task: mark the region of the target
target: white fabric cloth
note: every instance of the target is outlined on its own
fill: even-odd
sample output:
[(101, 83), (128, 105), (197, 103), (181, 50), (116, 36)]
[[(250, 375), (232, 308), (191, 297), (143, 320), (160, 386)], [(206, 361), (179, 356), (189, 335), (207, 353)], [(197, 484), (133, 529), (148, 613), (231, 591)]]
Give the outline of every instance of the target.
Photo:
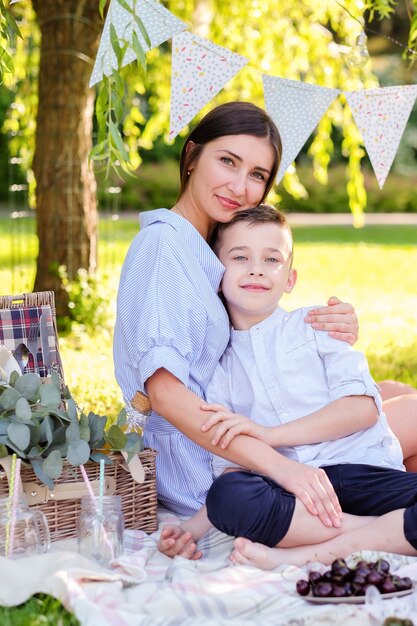
[[(289, 313), (278, 307), (273, 314), (249, 330), (241, 331), (232, 330), (230, 343), (219, 363), (206, 392), (207, 399), (225, 405), (232, 410), (266, 426), (272, 426), (291, 421), (313, 412), (340, 398), (351, 395), (367, 395), (373, 397), (379, 411), (379, 421), (372, 427), (333, 441), (279, 449), (282, 454), (300, 462), (318, 467), (338, 463), (364, 463), (403, 470), (402, 453), (399, 443), (390, 429), (381, 408), (381, 399), (377, 387), (370, 374), (365, 356), (347, 343), (332, 338), (325, 332), (315, 330), (303, 321), (309, 309), (303, 307)], [(213, 471), (217, 475), (233, 465), (227, 460), (213, 456)]]
[[(233, 566), (228, 559), (234, 540), (214, 530), (199, 542), (205, 556), (202, 560), (193, 562), (177, 557), (171, 560), (157, 551), (156, 543), (159, 532), (147, 537), (142, 531), (125, 531), (125, 554), (106, 569), (77, 554), (75, 540), (57, 542), (50, 553), (14, 561), (0, 556), (0, 606), (14, 606), (25, 601), (34, 593), (48, 593), (61, 600), (66, 608), (76, 614), (82, 626), (286, 626), (372, 626), (382, 623), (387, 616), (407, 618), (417, 624), (417, 592), (399, 599), (382, 599), (377, 596), (372, 604), (352, 605), (312, 605), (295, 592), (296, 581), (305, 576), (305, 569), (286, 565), (268, 572), (247, 566)], [(362, 552), (360, 556), (370, 561), (380, 557), (387, 558), (391, 564), (391, 570), (417, 581), (417, 558), (381, 553)], [(179, 518), (160, 510), (161, 524), (179, 522)], [(314, 569), (325, 567), (314, 563)]]
[[(141, 230), (132, 242), (122, 269), (118, 295), (114, 342), (114, 361), (116, 378), (126, 398), (131, 399), (137, 391), (144, 391), (145, 382), (158, 368), (165, 368), (201, 397), (227, 344), (229, 336), (229, 323), (227, 314), (217, 294), (224, 268), (200, 234), (187, 220), (164, 208), (140, 214)], [(156, 461), (158, 498), (169, 508), (181, 514), (191, 514), (205, 502), (205, 496), (213, 480), (209, 453), (192, 442), (160, 416), (152, 412), (145, 429), (145, 445), (159, 451)]]

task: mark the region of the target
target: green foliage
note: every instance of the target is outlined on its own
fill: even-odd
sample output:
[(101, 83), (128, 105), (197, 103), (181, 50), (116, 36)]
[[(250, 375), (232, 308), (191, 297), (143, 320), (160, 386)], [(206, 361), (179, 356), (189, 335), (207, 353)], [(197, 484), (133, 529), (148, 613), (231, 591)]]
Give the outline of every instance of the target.
[(13, 14), (5, 5), (3, 0), (0, 0), (0, 84), (3, 83), (5, 74), (13, 74), (14, 70), (14, 66), (12, 56), (10, 52), (10, 47), (14, 44), (16, 37), (21, 37), (20, 31)]
[(69, 317), (64, 319), (59, 320), (61, 331), (70, 330), (74, 321), (90, 331), (106, 325), (108, 320), (108, 303), (102, 294), (101, 285), (96, 276), (82, 268), (77, 271), (75, 280), (70, 282), (65, 266), (59, 266), (58, 271), (63, 289), (67, 292), (69, 299), (68, 310), (69, 308)]
[(57, 374), (53, 372), (50, 383), (43, 383), (38, 374), (32, 373), (20, 375), (13, 371), (9, 382), (0, 379), (0, 443), (3, 455), (16, 453), (20, 458), (30, 463), (38, 478), (52, 490), (56, 479), (61, 475), (64, 458), (72, 467), (85, 463), (90, 459), (97, 461), (103, 458), (106, 462), (110, 462), (107, 456), (101, 452), (107, 443), (107, 450), (127, 451), (130, 457), (142, 449), (142, 440), (138, 433), (125, 434), (119, 425), (126, 422), (122, 411), (117, 424), (112, 425), (106, 431), (107, 417), (90, 412), (87, 414), (79, 410), (68, 389), (64, 389), (65, 407), (61, 398), (61, 382)]
[(60, 601), (46, 594), (38, 594), (33, 596), (26, 602), (16, 607), (0, 607), (0, 623), (4, 626), (80, 626), (78, 619), (64, 608)]

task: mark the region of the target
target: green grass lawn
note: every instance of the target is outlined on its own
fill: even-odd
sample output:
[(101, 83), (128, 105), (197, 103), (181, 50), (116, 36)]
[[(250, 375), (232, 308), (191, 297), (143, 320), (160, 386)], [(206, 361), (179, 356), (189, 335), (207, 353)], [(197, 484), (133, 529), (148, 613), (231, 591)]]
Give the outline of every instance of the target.
[[(298, 282), (293, 293), (283, 303), (286, 308), (325, 303), (328, 297), (333, 294), (354, 304), (360, 320), (360, 338), (358, 345), (368, 356), (374, 377), (378, 380), (390, 377), (417, 385), (417, 227), (405, 226), (369, 226), (359, 231), (347, 226), (293, 228), (296, 243), (294, 265), (298, 271)], [(79, 328), (68, 336), (59, 339), (67, 383), (81, 406), (114, 416), (121, 405), (119, 392), (114, 379), (111, 348), (115, 297), (121, 264), (129, 243), (137, 230), (137, 223), (123, 220), (112, 222), (103, 220), (101, 226), (100, 265), (101, 288), (109, 303), (109, 324), (92, 335)], [(2, 294), (17, 293), (31, 289), (36, 251), (33, 222), (15, 227), (13, 243), (8, 232), (10, 224), (8, 219), (0, 219), (0, 284)], [(40, 596), (15, 609), (0, 609), (0, 625), (5, 626), (46, 626), (50, 625), (75, 626), (78, 622), (50, 597)], [(19, 269), (11, 272), (11, 253)]]
[[(355, 305), (360, 322), (360, 337), (357, 347), (366, 351), (374, 377), (378, 380), (390, 377), (417, 385), (417, 226), (367, 226), (360, 230), (349, 226), (294, 227), (295, 249), (294, 265), (298, 271), (298, 282), (292, 294), (282, 302), (287, 309), (313, 304), (324, 304), (329, 296), (333, 294)], [(112, 330), (116, 292), (121, 264), (129, 244), (138, 229), (137, 221), (119, 220), (102, 220), (100, 230), (100, 268), (99, 273), (101, 292), (108, 302), (109, 316), (107, 326), (92, 334), (77, 326), (69, 336), (60, 336), (60, 346), (67, 383), (81, 406), (110, 415), (116, 415), (121, 405), (120, 394), (113, 375), (112, 352)], [(0, 284), (2, 293), (18, 293), (31, 289), (36, 251), (33, 220), (14, 226), (13, 246), (8, 232), (10, 220), (0, 219)], [(11, 257), (19, 261), (17, 271), (11, 272)]]

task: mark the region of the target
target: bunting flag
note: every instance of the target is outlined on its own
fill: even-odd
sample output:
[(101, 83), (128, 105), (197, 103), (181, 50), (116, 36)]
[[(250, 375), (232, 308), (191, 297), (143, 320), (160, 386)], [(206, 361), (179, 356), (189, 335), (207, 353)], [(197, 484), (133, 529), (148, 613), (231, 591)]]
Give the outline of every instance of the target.
[(142, 0), (136, 3), (136, 13), (142, 22), (151, 42), (151, 48), (145, 41), (139, 26), (131, 12), (121, 6), (125, 4), (133, 10), (133, 0), (111, 0), (104, 27), (94, 67), (89, 83), (90, 87), (98, 83), (104, 76), (109, 76), (113, 70), (118, 68), (117, 59), (111, 43), (110, 26), (114, 26), (121, 49), (126, 41), (128, 45), (123, 60), (122, 67), (137, 59), (133, 44), (133, 33), (135, 32), (144, 51), (158, 46), (186, 28), (188, 26), (175, 16), (161, 4), (153, 0)]
[(226, 83), (240, 71), (248, 62), (246, 58), (198, 36), (185, 31), (175, 36), (172, 43), (171, 107), (170, 114), (170, 138), (174, 138), (209, 101), (223, 88)]
[(275, 122), (280, 132), (283, 148), (282, 157), (276, 180), (280, 181), (288, 168), (297, 156), (310, 135), (335, 98), (341, 93), (339, 90), (317, 86), (312, 84), (265, 75), (263, 75), (264, 96), (266, 109)]
[(379, 186), (382, 189), (396, 154), (400, 140), (417, 96), (417, 85), (405, 85), (349, 92), (344, 92), (358, 128), (362, 135), (363, 142), (375, 173)]

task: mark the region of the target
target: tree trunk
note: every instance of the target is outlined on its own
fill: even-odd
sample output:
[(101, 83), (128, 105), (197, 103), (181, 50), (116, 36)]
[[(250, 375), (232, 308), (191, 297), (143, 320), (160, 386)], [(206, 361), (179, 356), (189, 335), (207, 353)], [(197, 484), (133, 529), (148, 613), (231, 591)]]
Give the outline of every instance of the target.
[(67, 299), (57, 272), (59, 266), (65, 266), (70, 280), (74, 279), (80, 267), (94, 273), (97, 262), (97, 230), (98, 220), (95, 177), (88, 164), (88, 155), (91, 148), (94, 105), (94, 92), (88, 85), (102, 30), (102, 24), (98, 8), (98, 0), (32, 0), (41, 30), (42, 38), (39, 77), (39, 102), (37, 119), (36, 144), (33, 166), (36, 183), (36, 207), (39, 250), (34, 291), (52, 290), (56, 293), (57, 312), (60, 316), (67, 312)]

